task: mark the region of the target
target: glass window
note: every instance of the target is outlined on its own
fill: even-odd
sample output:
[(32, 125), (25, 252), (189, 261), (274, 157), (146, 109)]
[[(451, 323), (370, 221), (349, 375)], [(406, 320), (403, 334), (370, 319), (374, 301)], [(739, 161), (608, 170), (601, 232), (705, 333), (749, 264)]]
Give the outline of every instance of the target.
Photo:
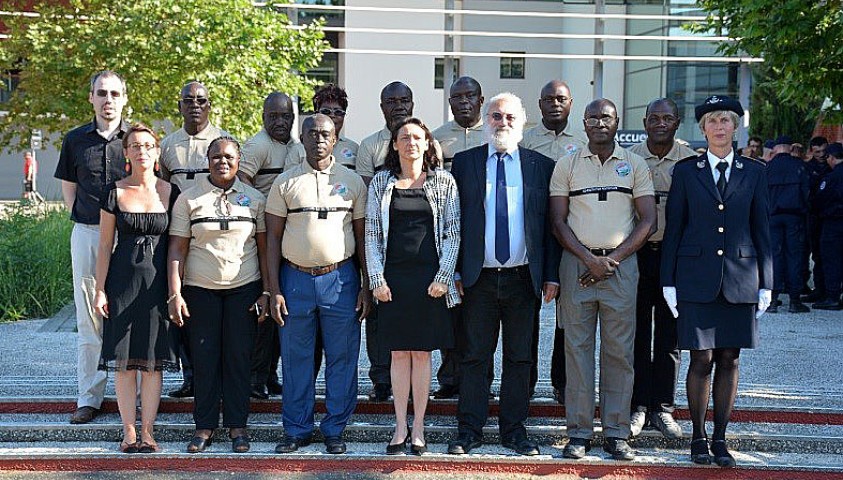
[[(521, 57), (501, 57), (500, 62), (500, 79), (525, 79), (525, 58)], [(526, 52), (500, 52), (503, 53), (516, 53), (523, 54)]]
[[(434, 79), (434, 89), (444, 89), (445, 77), (444, 71), (445, 67), (445, 60), (443, 57), (435, 58)], [(454, 58), (453, 61), (453, 78), (459, 77), (460, 66), (460, 62), (458, 58)]]

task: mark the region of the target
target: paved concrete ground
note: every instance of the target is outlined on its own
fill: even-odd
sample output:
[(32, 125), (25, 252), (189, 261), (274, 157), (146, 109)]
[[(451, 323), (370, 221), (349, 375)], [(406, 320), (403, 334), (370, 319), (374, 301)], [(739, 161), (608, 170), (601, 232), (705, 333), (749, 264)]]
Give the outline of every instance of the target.
[[(812, 311), (806, 314), (767, 314), (760, 320), (761, 336), (760, 349), (743, 351), (741, 362), (741, 377), (737, 402), (739, 407), (811, 408), (843, 410), (843, 316), (843, 312)], [(76, 336), (68, 326), (73, 326), (72, 314), (64, 318), (32, 320), (0, 324), (0, 396), (75, 396)], [(546, 308), (543, 312), (539, 350), (540, 382), (537, 389), (537, 396), (550, 396), (551, 390), (549, 375), (553, 335), (552, 309)], [(359, 373), (361, 394), (367, 392), (370, 386), (367, 375), (368, 361), (365, 355), (365, 337), (361, 349)], [(684, 379), (688, 358), (683, 352), (677, 404), (685, 405)], [(165, 390), (181, 383), (179, 374), (165, 374)], [(500, 378), (500, 347), (496, 355), (496, 389)], [(106, 395), (114, 395), (113, 384), (110, 380)], [(434, 353), (434, 369), (439, 365), (439, 355)], [(320, 374), (318, 391), (323, 392), (323, 378)]]

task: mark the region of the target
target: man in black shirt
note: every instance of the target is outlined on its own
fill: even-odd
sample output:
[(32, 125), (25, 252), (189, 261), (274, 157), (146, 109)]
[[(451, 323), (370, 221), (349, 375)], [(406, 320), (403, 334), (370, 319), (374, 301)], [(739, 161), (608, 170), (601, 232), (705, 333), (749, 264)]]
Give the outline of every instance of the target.
[(77, 409), (70, 419), (71, 424), (88, 423), (98, 414), (103, 398), (106, 381), (106, 373), (97, 370), (102, 344), (102, 320), (92, 309), (95, 287), (95, 268), (99, 238), (100, 201), (107, 185), (124, 177), (127, 164), (122, 151), (122, 139), (129, 126), (122, 119), (122, 111), (127, 101), (125, 81), (115, 72), (106, 70), (93, 75), (90, 82), (89, 102), (93, 105), (95, 116), (94, 120), (71, 131), (65, 136), (54, 176), (61, 180), (64, 203), (71, 212), (71, 218), (75, 223), (71, 236), (71, 248), (74, 294), (77, 322), (78, 361), (77, 365), (78, 387)]

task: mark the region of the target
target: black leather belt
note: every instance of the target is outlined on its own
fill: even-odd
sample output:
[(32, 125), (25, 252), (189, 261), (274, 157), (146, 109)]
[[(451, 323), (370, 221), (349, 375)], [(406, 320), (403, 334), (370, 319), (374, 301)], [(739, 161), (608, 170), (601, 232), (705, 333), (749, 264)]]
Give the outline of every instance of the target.
[(511, 267), (484, 267), (483, 270), (491, 272), (503, 273), (507, 272), (511, 272), (515, 273), (529, 271), (529, 265), (527, 264)]
[(315, 267), (306, 267), (300, 266), (288, 260), (286, 262), (289, 266), (299, 271), (310, 274), (312, 276), (319, 276), (327, 274), (336, 270), (346, 264), (352, 261), (352, 256), (342, 261), (330, 265)]
[(657, 251), (661, 250), (662, 245), (662, 241), (650, 241), (652, 242), (648, 242), (644, 245), (652, 251)]
[(589, 247), (589, 251), (593, 254), (597, 256), (607, 256), (615, 250), (613, 249), (612, 249), (590, 248)]

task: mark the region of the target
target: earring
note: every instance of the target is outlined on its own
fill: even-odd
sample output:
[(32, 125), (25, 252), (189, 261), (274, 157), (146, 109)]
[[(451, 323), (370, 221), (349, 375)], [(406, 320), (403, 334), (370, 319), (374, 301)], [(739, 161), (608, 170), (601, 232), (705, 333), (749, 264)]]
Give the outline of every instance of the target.
[(130, 161), (127, 157), (125, 160), (125, 164), (124, 168), (126, 173), (130, 173), (131, 171), (131, 166)]
[(154, 170), (155, 172), (159, 172), (160, 170), (160, 165), (159, 161), (156, 161), (154, 165)]

